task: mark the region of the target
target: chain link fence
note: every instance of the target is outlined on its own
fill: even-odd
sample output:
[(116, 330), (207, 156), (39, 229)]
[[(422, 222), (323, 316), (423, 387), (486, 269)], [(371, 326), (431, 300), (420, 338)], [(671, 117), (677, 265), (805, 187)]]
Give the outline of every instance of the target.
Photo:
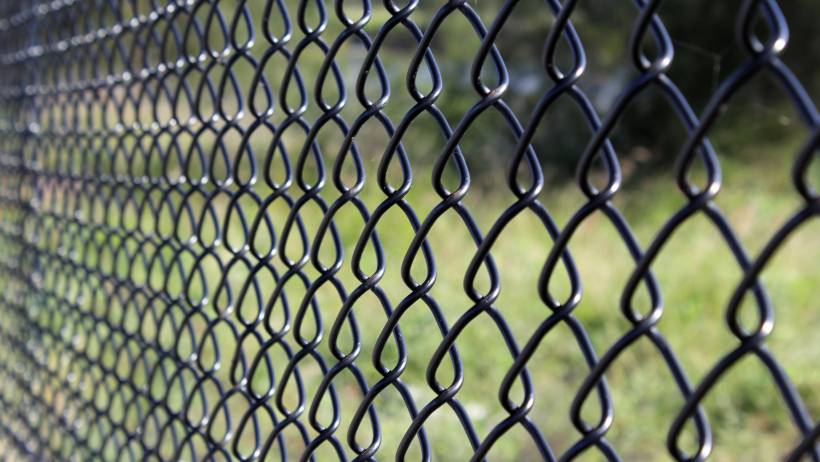
[[(775, 0), (750, 0), (716, 6), (713, 19), (737, 38), (721, 45), (736, 54), (728, 64), (669, 33), (676, 18), (661, 1), (612, 2), (599, 20), (577, 0), (396, 2), (300, 0), (3, 0), (0, 4), (0, 451), (4, 460), (701, 460), (820, 460), (817, 385), (810, 359), (791, 367), (770, 348), (777, 297), (761, 276), (789, 240), (816, 222), (820, 201), (814, 188), (820, 119), (807, 82), (782, 59), (792, 23), (817, 22), (809, 13), (788, 18)], [(748, 252), (737, 221), (719, 208), (724, 174), (742, 170), (746, 161), (728, 160), (713, 139), (727, 110), (762, 77), (781, 95), (797, 135), (781, 141), (770, 165), (786, 167), (757, 176), (754, 185), (773, 197), (760, 178), (778, 176), (794, 207), (752, 212), (772, 224)], [(664, 102), (663, 117), (643, 116), (634, 127), (672, 141), (658, 167), (644, 167), (617, 136), (632, 107), (651, 94)], [(771, 427), (727, 423), (728, 408), (778, 414)], [(810, 255), (773, 276), (816, 274), (815, 232), (798, 252)], [(640, 187), (653, 178), (676, 195), (658, 219), (639, 226), (662, 197)], [(783, 319), (796, 327), (816, 321), (816, 289), (809, 288), (802, 303), (812, 308)], [(697, 242), (715, 242), (718, 278), (693, 256)], [(685, 58), (689, 48), (718, 63), (707, 82)], [(582, 141), (567, 154), (575, 174), (557, 166), (557, 146), (574, 136)], [(686, 72), (707, 91), (697, 104), (687, 91)], [(784, 327), (784, 335), (812, 348), (816, 330), (798, 336)], [(664, 280), (664, 270), (692, 263), (692, 273)], [(773, 433), (776, 450), (768, 454), (754, 445)], [(609, 58), (617, 72), (594, 72), (602, 55)], [(678, 236), (695, 236), (668, 262)], [(737, 438), (745, 453), (719, 452)], [(642, 200), (619, 202), (634, 185)], [(609, 54), (588, 44), (597, 41), (619, 49)], [(551, 197), (558, 190), (575, 194), (576, 202)], [(619, 40), (594, 35), (607, 25)], [(689, 20), (708, 21), (708, 6)], [(738, 390), (755, 377), (745, 401)], [(709, 235), (694, 233), (691, 222), (701, 223)], [(800, 58), (816, 68), (817, 54)], [(713, 350), (710, 335), (726, 339)]]

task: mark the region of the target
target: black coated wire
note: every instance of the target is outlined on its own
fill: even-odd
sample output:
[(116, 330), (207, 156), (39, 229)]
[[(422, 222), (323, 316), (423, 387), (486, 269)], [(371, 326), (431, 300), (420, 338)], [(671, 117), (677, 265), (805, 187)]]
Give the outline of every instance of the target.
[[(640, 339), (647, 338), (665, 363), (684, 401), (669, 431), (667, 447), (675, 461), (705, 461), (713, 447), (712, 431), (701, 404), (725, 373), (745, 357), (756, 356), (771, 376), (802, 438), (786, 460), (820, 460), (820, 429), (765, 341), (773, 327), (773, 309), (758, 276), (787, 237), (820, 212), (820, 198), (807, 177), (820, 140), (820, 115), (801, 83), (779, 57), (790, 40), (784, 16), (775, 0), (746, 0), (736, 16), (738, 37), (746, 58), (722, 82), (699, 115), (667, 73), (674, 60), (674, 45), (658, 12), (661, 0), (640, 0), (629, 43), (634, 74), (603, 118), (577, 83), (585, 75), (586, 53), (572, 19), (578, 0), (546, 0), (554, 18), (541, 63), (550, 83), (527, 119), (521, 118), (504, 98), (512, 82), (496, 40), (520, 2), (507, 0), (487, 26), (468, 0), (443, 2), (423, 28), (413, 19), (420, 0), (382, 2), (386, 15), (377, 20), (370, 0), (351, 5), (343, 1), (301, 0), (293, 11), (281, 0), (221, 2), (217, 0), (61, 0), (31, 2), (4, 0), (0, 4), (0, 312), (0, 435), (31, 460), (217, 460), (317, 460), (316, 452), (329, 446), (339, 460), (403, 459), (414, 444), (426, 461), (434, 454), (425, 424), (438, 409), (449, 408), (472, 448), (472, 460), (485, 460), (494, 445), (516, 426), (525, 430), (543, 460), (566, 461), (592, 450), (608, 460), (622, 460), (606, 436), (615, 418), (605, 375), (619, 355)], [(751, 78), (767, 73), (784, 89), (810, 133), (794, 162), (792, 183), (803, 202), (756, 256), (749, 255), (714, 200), (721, 188), (721, 163), (707, 136), (722, 110)], [(693, 384), (658, 327), (665, 306), (652, 266), (672, 234), (695, 216), (705, 217), (721, 235), (743, 273), (725, 312), (736, 345)], [(677, 183), (684, 200), (643, 249), (613, 199), (622, 186), (621, 163), (609, 138), (629, 104), (647, 91), (659, 91), (688, 135), (676, 160)], [(582, 281), (568, 247), (578, 229), (597, 211), (611, 222), (636, 263), (619, 301), (622, 314), (632, 327), (605, 350), (597, 353), (582, 323), (572, 314), (582, 297)], [(553, 241), (539, 280), (538, 297), (549, 310), (529, 338), (516, 338), (497, 304), (501, 282), (491, 249), (505, 228), (521, 212), (534, 213)], [(531, 359), (543, 339), (559, 324), (570, 329), (589, 369), (573, 400), (569, 418), (581, 437), (557, 454), (531, 416), (538, 391), (530, 378)], [(560, 98), (571, 101), (585, 117), (592, 137), (577, 163), (577, 184), (586, 200), (561, 228), (538, 198), (548, 185), (532, 142), (546, 114)], [(516, 199), (483, 231), (463, 201), (472, 185), (462, 141), (475, 120), (484, 113), (496, 113), (516, 142), (505, 183)], [(512, 362), (497, 396), (508, 416), (481, 437), (459, 396), (465, 373), (456, 341), (480, 314), (492, 319)], [(437, 104), (445, 84), (431, 46), (445, 20), (456, 15), (466, 20), (481, 43), (468, 75), (476, 101), (453, 125)], [(448, 270), (447, 262), (436, 260), (428, 236), (447, 212), (457, 215), (477, 247), (463, 281), (473, 306), (449, 320), (431, 293), (438, 272)], [(411, 348), (399, 327), (410, 307), (425, 307), (442, 338), (427, 367), (426, 382), (435, 397), (420, 403), (403, 378)], [(400, 213), (415, 236), (400, 265), (407, 294), (396, 304), (380, 284), (386, 269), (386, 250), (378, 230), (388, 213)], [(404, 84), (413, 102), (399, 120), (387, 116), (392, 77), (383, 61), (386, 41), (398, 32), (416, 42)], [(406, 147), (410, 127), (423, 117), (432, 120), (445, 141), (431, 172), (414, 171)], [(383, 451), (378, 399), (385, 393), (398, 393), (410, 422), (394, 455)], [(357, 301), (365, 297), (377, 300), (386, 319), (370, 357), (363, 356)], [(390, 137), (375, 176), (366, 179), (359, 131), (375, 123)], [(338, 378), (351, 376), (362, 398), (344, 435)], [(352, 209), (362, 227), (352, 255), (343, 258), (339, 211)], [(439, 202), (421, 218), (406, 199), (411, 187), (430, 187), (418, 177), (430, 178)], [(352, 42), (367, 50), (353, 78), (336, 55)], [(754, 329), (741, 326), (739, 307), (746, 297), (753, 298), (759, 316)], [(322, 318), (318, 293), (332, 293), (341, 307), (336, 318)], [(556, 271), (569, 275), (571, 290), (563, 300), (549, 290)], [(319, 134), (331, 131), (344, 139), (336, 153), (321, 152)], [(318, 367), (323, 379), (312, 397), (305, 388), (303, 370)], [(385, 197), (371, 209), (359, 193), (374, 181)], [(307, 80), (302, 55), (321, 53), (321, 65)], [(641, 314), (632, 304), (641, 287), (648, 292), (652, 307)], [(684, 451), (679, 440), (685, 426), (695, 429), (696, 448)], [(600, 420), (588, 421), (580, 412), (595, 394)], [(209, 359), (200, 353), (228, 336), (230, 348)], [(303, 217), (309, 208), (321, 211), (322, 221), (314, 230)], [(289, 209), (285, 222), (275, 222), (268, 211), (277, 205)], [(338, 273), (348, 264), (358, 283), (347, 287)], [(216, 434), (219, 419), (231, 420), (235, 433)], [(297, 153), (285, 145), (285, 135), (304, 139)], [(249, 85), (236, 76), (242, 65), (254, 70)], [(437, 371), (452, 367), (452, 380), (442, 384)], [(594, 178), (596, 162), (606, 171), (604, 184)], [(569, 50), (571, 65), (556, 57), (561, 47)], [(181, 390), (183, 405), (174, 404), (170, 390)], [(281, 81), (271, 81), (270, 66), (281, 69)], [(268, 386), (260, 390), (253, 380), (266, 374)], [(446, 182), (446, 169), (455, 168), (457, 182)], [(378, 371), (377, 381), (367, 380), (364, 367)], [(287, 398), (288, 387), (296, 387), (298, 403)], [(337, 35), (327, 33), (330, 22), (342, 25)], [(691, 180), (696, 169), (705, 171), (704, 181)], [(364, 262), (368, 253), (375, 255), (375, 267)], [(431, 86), (420, 83), (420, 74), (429, 75)], [(267, 139), (265, 152), (253, 141)], [(284, 434), (299, 435), (301, 447)], [(346, 94), (352, 77), (356, 94)], [(489, 287), (477, 281), (489, 274)], [(250, 53), (261, 42), (263, 54)], [(352, 106), (356, 117), (342, 116)]]

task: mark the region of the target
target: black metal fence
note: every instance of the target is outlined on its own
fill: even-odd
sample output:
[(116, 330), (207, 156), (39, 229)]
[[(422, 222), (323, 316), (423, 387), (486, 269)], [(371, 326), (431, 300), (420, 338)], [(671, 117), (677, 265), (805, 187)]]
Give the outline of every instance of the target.
[[(736, 29), (737, 65), (721, 71), (699, 114), (672, 77), (677, 41), (670, 38), (661, 1), (618, 2), (610, 8), (631, 18), (622, 28), (629, 74), (603, 79), (617, 87), (617, 97), (602, 110), (584, 86), (590, 54), (584, 46), (583, 5), (575, 0), (535, 2), (346, 2), (263, 0), (5, 0), (0, 3), (0, 449), (5, 460), (463, 460), (573, 460), (639, 460), (642, 446), (661, 445), (673, 460), (704, 460), (733, 434), (714, 439), (715, 417), (704, 404), (738, 363), (752, 358), (771, 385), (756, 391), (784, 411), (793, 435), (779, 453), (787, 460), (820, 460), (812, 390), (798, 387), (766, 344), (774, 326), (774, 308), (760, 275), (789, 237), (820, 212), (820, 200), (811, 183), (820, 125), (814, 102), (780, 54), (791, 45), (786, 17), (775, 0), (747, 0), (719, 21)], [(802, 126), (800, 146), (777, 163), (793, 165), (789, 191), (800, 202), (751, 255), (718, 205), (722, 161), (710, 138), (730, 100), (762, 75), (775, 82)], [(663, 285), (653, 273), (672, 236), (693, 220), (706, 220), (737, 273), (727, 299), (709, 299), (709, 311), (725, 313), (729, 348), (691, 361), (706, 368), (691, 381), (684, 350), (665, 339)], [(662, 96), (683, 137), (668, 179), (680, 199), (642, 244), (616, 203), (624, 184), (624, 155), (611, 137), (632, 104), (650, 91)], [(584, 310), (576, 237), (586, 227), (609, 227), (632, 260), (608, 309), (624, 322), (613, 341), (598, 341)], [(614, 431), (624, 416), (607, 380), (621, 358), (641, 348), (675, 390), (669, 401), (642, 403), (664, 411), (659, 441), (623, 438), (642, 423)], [(583, 148), (572, 153), (582, 202), (558, 225), (542, 201), (557, 179), (535, 138), (549, 131), (544, 119), (571, 106), (589, 126)], [(542, 56), (522, 57), (538, 75), (534, 91), (507, 62), (500, 38), (523, 13), (543, 21)], [(540, 344), (556, 336), (582, 359), (566, 373), (576, 378), (566, 407), (540, 407), (549, 388), (538, 371), (551, 365), (538, 354)], [(511, 285), (524, 307), (504, 305), (505, 275), (523, 256), (506, 257), (497, 244), (523, 215), (544, 238), (519, 244), (519, 253), (543, 252), (539, 265), (520, 268)], [(490, 114), (495, 122), (478, 130), (498, 144), (504, 181), (475, 186), (482, 165), (465, 146), (478, 120)], [(476, 44), (468, 57), (472, 67), (448, 64), (436, 47), (452, 17), (468, 25), (442, 45), (463, 57), (459, 40)], [(462, 389), (495, 374), (494, 394), (466, 400)], [(463, 108), (444, 100), (451, 84), (472, 96)], [(535, 97), (526, 114), (509, 101), (526, 87)], [(500, 208), (490, 199), (471, 209), (466, 203), (475, 196), (504, 195)], [(451, 298), (436, 292), (452, 276), (462, 284)], [(695, 293), (707, 277), (673, 282)], [(672, 130), (651, 119), (642, 122), (648, 131)], [(571, 428), (557, 437), (550, 421), (566, 422)], [(470, 255), (449, 255), (446, 247), (462, 248), (467, 241)], [(468, 337), (467, 332), (480, 323), (489, 335)], [(528, 273), (536, 274), (530, 287), (516, 286)], [(610, 256), (591, 263), (606, 270)], [(396, 235), (408, 238), (401, 246), (389, 243)], [(440, 435), (463, 442), (461, 450)]]

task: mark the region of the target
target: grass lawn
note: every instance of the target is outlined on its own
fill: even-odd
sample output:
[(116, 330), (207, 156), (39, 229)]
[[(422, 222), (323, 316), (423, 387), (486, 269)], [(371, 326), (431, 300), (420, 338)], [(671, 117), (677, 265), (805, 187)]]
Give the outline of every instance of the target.
[[(210, 369), (225, 389), (243, 380), (259, 395), (283, 387), (282, 400), (290, 410), (297, 408), (300, 400), (292, 379), (281, 382), (287, 358), (278, 345), (267, 351), (273, 369), (233, 369), (233, 357), (240, 351), (249, 363), (270, 336), (257, 324), (257, 337), (240, 338), (243, 320), (259, 319), (278, 284), (268, 269), (252, 274), (249, 268), (260, 260), (245, 251), (249, 266), (234, 260), (228, 246), (243, 248), (245, 234), (237, 217), (228, 218), (228, 195), (212, 200), (218, 222), (225, 224), (221, 243), (205, 253), (203, 245), (220, 234), (208, 219), (200, 222), (201, 237), (189, 248), (205, 256), (197, 267), (193, 253), (179, 257), (183, 273), (200, 275), (187, 282), (177, 273), (105, 250), (87, 262), (170, 296), (201, 302), (199, 314), (181, 321), (192, 310), (187, 304), (155, 305), (156, 314), (148, 313), (143, 299), (124, 300), (107, 297), (84, 301), (86, 307), (159, 348), (133, 364), (116, 348), (123, 336), (89, 335), (89, 326), (74, 324), (60, 311), (40, 310), (31, 315), (59, 335), (72, 338), (78, 350), (111, 365), (156, 398), (166, 397), (170, 409), (185, 410), (193, 422), (210, 414), (212, 436), (238, 438), (240, 451), (247, 454), (257, 445), (251, 431), (238, 428), (250, 401), (236, 394), (225, 404), (217, 403), (216, 381), (206, 381), (202, 392), (191, 393), (194, 376)], [(670, 344), (693, 384), (698, 382), (720, 358), (738, 344), (723, 320), (726, 304), (742, 273), (714, 227), (703, 215), (695, 215), (674, 234), (653, 266), (665, 301), (665, 312), (657, 328)], [(820, 252), (815, 219), (795, 233), (762, 275), (776, 310), (776, 327), (768, 342), (815, 416), (820, 410), (820, 399), (815, 392), (820, 348), (812, 339), (820, 314), (812, 304), (819, 276), (815, 270)], [(797, 433), (768, 373), (756, 358), (748, 357), (731, 370), (703, 403), (715, 438), (714, 461), (775, 460), (796, 442)], [(606, 374), (614, 404), (614, 423), (607, 437), (626, 461), (666, 460), (665, 434), (683, 401), (657, 348), (644, 337), (625, 351)], [(569, 243), (584, 285), (583, 299), (574, 312), (586, 330), (599, 356), (630, 329), (617, 302), (634, 264), (619, 236), (603, 214), (592, 215)], [(550, 311), (537, 297), (538, 277), (552, 243), (536, 216), (525, 210), (507, 227), (491, 251), (500, 275), (501, 292), (495, 305), (521, 348)], [(786, 162), (762, 157), (753, 163), (736, 158), (724, 161), (726, 181), (717, 201), (752, 256), (757, 254), (772, 233), (800, 204), (790, 187)], [(569, 327), (561, 324), (546, 336), (528, 364), (536, 398), (531, 416), (557, 455), (580, 438), (569, 419), (569, 406), (588, 370)], [(457, 338), (465, 378), (457, 397), (473, 421), (479, 439), (508, 415), (499, 404), (498, 387), (512, 360), (493, 319), (482, 313)], [(430, 293), (450, 325), (473, 305), (463, 289), (463, 276), (476, 247), (458, 216), (450, 210), (439, 219), (428, 236), (439, 270)], [(664, 222), (684, 203), (670, 175), (656, 174), (650, 177), (628, 179), (613, 203), (621, 209), (644, 249)], [(279, 328), (289, 323), (285, 340), (297, 353), (296, 332), (303, 339), (317, 338), (316, 324), (325, 332), (315, 349), (332, 365), (328, 334), (343, 302), (337, 290), (324, 283), (313, 296), (320, 307), (296, 323), (298, 307), (305, 297), (305, 285), (294, 277), (283, 285), (289, 301), (289, 315), (278, 301), (269, 311), (268, 323)], [(400, 319), (408, 361), (401, 378), (420, 409), (435, 397), (424, 374), (441, 337), (427, 306), (416, 301)], [(410, 292), (398, 269), (414, 234), (404, 216), (395, 208), (384, 216), (378, 227), (387, 264), (379, 285), (394, 309)], [(367, 291), (353, 305), (361, 349), (356, 364), (370, 386), (381, 378), (371, 359), (375, 342), (387, 318), (380, 300)], [(436, 460), (467, 460), (472, 450), (454, 412), (445, 406), (429, 417), (425, 426)], [(345, 261), (336, 276), (349, 295), (359, 285), (349, 260), (364, 222), (349, 203), (337, 213), (340, 250), (324, 244), (317, 257), (327, 267), (341, 250)], [(380, 456), (394, 453), (411, 420), (398, 392), (391, 386), (376, 399), (382, 434)], [(484, 232), (514, 199), (499, 185), (472, 189), (464, 202)], [(489, 460), (534, 460), (539, 458), (527, 432), (517, 425), (494, 446)], [(575, 186), (565, 183), (545, 188), (542, 200), (561, 226), (584, 201)], [(336, 433), (344, 444), (351, 419), (362, 397), (352, 374), (343, 371), (332, 381), (340, 400), (341, 426)], [(127, 206), (98, 217), (114, 226), (173, 229), (170, 216), (138, 215)], [(159, 349), (196, 361), (195, 372), (186, 370), (187, 385), (156, 373)], [(298, 362), (308, 407), (323, 375), (317, 361), (308, 356)], [(421, 177), (407, 198), (422, 219), (438, 201)], [(142, 428), (145, 441), (172, 456), (169, 436), (149, 424)], [(290, 209), (280, 199), (267, 209), (275, 234), (280, 237)], [(322, 214), (318, 206), (306, 205), (300, 213), (312, 242)], [(111, 414), (124, 416), (127, 427), (139, 426), (139, 419), (120, 402), (112, 400)], [(292, 458), (304, 447), (295, 426), (283, 431)], [(341, 352), (350, 353), (355, 343), (347, 323), (335, 341)], [(371, 211), (384, 196), (369, 183), (360, 195)], [(455, 372), (447, 359), (434, 374), (439, 383), (450, 384)], [(594, 395), (582, 409), (585, 420), (597, 423), (600, 413)], [(558, 297), (569, 292), (565, 275), (559, 270), (550, 290)], [(325, 399), (318, 407), (317, 420), (325, 425), (332, 421), (332, 405)], [(398, 359), (395, 341), (390, 341), (381, 358), (390, 369)], [(260, 232), (252, 243), (254, 250), (271, 249), (271, 233)], [(285, 246), (285, 256), (298, 260), (303, 245), (296, 237)], [(362, 256), (362, 270), (369, 275), (376, 266), (371, 247)], [(252, 200), (240, 200), (249, 224), (260, 209)], [(370, 444), (369, 424), (366, 419), (355, 438), (360, 445)], [(255, 277), (259, 292), (237, 298), (250, 276)], [(286, 270), (281, 251), (268, 260), (281, 276)], [(258, 414), (261, 436), (269, 435), (274, 423)], [(332, 448), (326, 444), (318, 449), (317, 460), (333, 460)], [(420, 281), (428, 271), (421, 262), (413, 265), (412, 274)], [(314, 281), (320, 272), (308, 261), (303, 272)], [(406, 459), (417, 460), (421, 449), (414, 442)], [(191, 197), (190, 205), (200, 213), (205, 199)], [(338, 196), (329, 185), (323, 193), (330, 203)], [(753, 306), (748, 303), (744, 319), (754, 323)], [(582, 460), (605, 460), (594, 451), (589, 451)], [(270, 192), (260, 183), (254, 188), (263, 199)], [(647, 307), (647, 297), (641, 292), (634, 304)], [(41, 241), (58, 249), (58, 237)], [(512, 397), (521, 397), (520, 384), (514, 385)], [(207, 331), (219, 312), (225, 318)], [(168, 361), (163, 366), (172, 375), (176, 367)], [(302, 193), (294, 186), (290, 195), (296, 199)], [(190, 233), (183, 220), (179, 234)], [(229, 408), (231, 422), (219, 409)], [(174, 253), (163, 247), (167, 259)], [(111, 249), (123, 242), (113, 239)]]

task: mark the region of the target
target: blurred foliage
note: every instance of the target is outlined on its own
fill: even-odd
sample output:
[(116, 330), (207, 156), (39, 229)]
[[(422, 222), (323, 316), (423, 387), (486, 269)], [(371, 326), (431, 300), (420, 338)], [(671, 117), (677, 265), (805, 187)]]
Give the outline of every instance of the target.
[[(720, 83), (743, 65), (747, 57), (737, 42), (734, 23), (741, 0), (665, 2), (658, 12), (675, 45), (675, 59), (668, 74), (686, 96), (697, 114), (703, 110)], [(603, 118), (615, 100), (637, 74), (629, 55), (628, 42), (639, 13), (633, 2), (580, 1), (571, 19), (584, 45), (589, 65), (578, 85), (587, 94)], [(757, 76), (732, 99), (730, 107), (710, 136), (721, 156), (743, 156), (749, 146), (776, 144), (806, 136), (787, 96), (766, 73)], [(510, 72), (511, 84), (504, 98), (525, 126), (536, 103), (553, 85), (543, 70), (542, 53), (545, 40), (553, 26), (554, 14), (544, 1), (520, 0), (495, 42)], [(685, 129), (660, 92), (650, 88), (630, 104), (612, 136), (628, 177), (634, 170), (639, 176), (670, 165), (685, 139)], [(470, 82), (470, 70), (480, 43), (477, 33), (458, 9), (447, 16), (430, 45), (443, 76), (444, 89), (436, 103), (454, 127), (479, 98)], [(548, 112), (532, 141), (547, 173), (558, 179), (568, 179), (591, 134), (576, 105), (563, 96)], [(802, 18), (820, 17), (820, 3), (813, 0), (783, 1), (782, 9), (790, 23), (791, 40), (783, 58), (813, 97), (820, 94), (819, 73), (820, 39), (812, 23)], [(485, 173), (506, 168), (516, 140), (498, 116), (487, 111), (474, 122), (461, 144), (473, 174), (481, 180)], [(401, 26), (389, 33), (379, 55), (391, 79), (391, 99), (384, 110), (396, 124), (412, 104), (406, 88), (408, 65), (417, 48), (417, 41)], [(366, 50), (357, 38), (348, 38), (335, 59), (344, 76), (348, 102), (342, 114), (350, 123), (362, 109), (355, 97), (355, 85)], [(410, 147), (412, 161), (426, 165), (434, 161), (443, 146), (432, 119), (421, 117), (413, 125), (420, 135)], [(270, 45), (262, 36), (264, 3), (224, 0), (219, 4), (227, 24), (233, 23), (242, 3), (253, 19), (257, 40), (250, 54), (260, 60)], [(309, 93), (315, 92), (314, 85), (324, 54), (312, 43), (298, 56), (298, 64)], [(422, 2), (410, 17), (425, 32), (434, 17), (444, 9), (445, 2)], [(471, 4), (488, 28), (504, 3), (499, 0), (480, 0)], [(365, 31), (373, 38), (391, 15), (379, 1), (375, 3)], [(293, 0), (284, 3), (294, 31), (287, 49), (294, 50), (305, 35), (298, 28), (299, 4)], [(332, 4), (323, 5), (330, 21), (322, 37), (329, 46), (344, 28)], [(277, 35), (286, 29), (281, 13), (274, 9), (268, 27)], [(282, 90), (281, 68), (266, 75), (275, 94)], [(305, 2), (307, 23), (318, 23), (318, 3)], [(362, 14), (362, 4), (343, 6), (349, 18)], [(320, 116), (311, 93), (306, 118)], [(430, 89), (429, 75), (419, 75), (415, 82), (424, 89)], [(324, 85), (327, 100), (336, 97), (331, 82)], [(559, 50), (559, 61), (570, 62), (568, 48)], [(249, 84), (250, 76), (237, 67), (233, 72)], [(492, 83), (495, 70), (483, 69), (483, 76)], [(325, 145), (334, 145), (325, 134), (318, 139)], [(758, 29), (762, 38), (767, 34), (762, 19)], [(219, 28), (211, 26), (211, 37), (220, 35)], [(369, 79), (368, 86), (377, 95), (376, 86)], [(643, 43), (650, 54), (653, 43)]]

